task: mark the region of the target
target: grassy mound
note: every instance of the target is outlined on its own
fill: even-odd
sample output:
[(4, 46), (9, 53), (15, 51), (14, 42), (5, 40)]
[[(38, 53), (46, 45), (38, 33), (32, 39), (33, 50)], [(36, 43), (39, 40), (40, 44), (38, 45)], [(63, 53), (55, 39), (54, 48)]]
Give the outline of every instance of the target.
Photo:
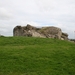
[(54, 39), (44, 38), (36, 38), (20, 37), (0, 37), (0, 75), (74, 75), (75, 73), (75, 44), (71, 43), (71, 42)]

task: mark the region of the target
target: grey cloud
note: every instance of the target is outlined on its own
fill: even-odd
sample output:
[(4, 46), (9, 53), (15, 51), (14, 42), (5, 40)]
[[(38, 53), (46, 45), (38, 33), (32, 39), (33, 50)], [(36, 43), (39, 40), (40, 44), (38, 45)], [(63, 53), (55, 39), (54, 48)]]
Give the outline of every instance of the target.
[(73, 35), (74, 33), (73, 32), (75, 29), (74, 30), (75, 26), (75, 15), (74, 17), (75, 13), (75, 0), (0, 0), (0, 28), (1, 26), (0, 30), (2, 34), (7, 35), (12, 35), (13, 31), (13, 28), (17, 25), (26, 25), (27, 23), (32, 24), (32, 25), (41, 27), (44, 26), (51, 26), (51, 25), (59, 27), (65, 32), (66, 32), (70, 35), (68, 36), (74, 38)]
[(3, 20), (8, 19), (12, 17), (12, 14), (4, 8), (2, 7), (0, 7), (0, 20)]

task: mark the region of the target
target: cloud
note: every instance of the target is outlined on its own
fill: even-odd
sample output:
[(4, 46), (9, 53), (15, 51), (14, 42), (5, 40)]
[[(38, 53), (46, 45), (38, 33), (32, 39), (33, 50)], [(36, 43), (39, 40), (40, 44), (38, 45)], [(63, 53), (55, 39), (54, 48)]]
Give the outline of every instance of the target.
[(0, 20), (3, 20), (8, 19), (12, 17), (12, 15), (9, 11), (2, 7), (0, 7)]
[(7, 0), (3, 1), (5, 0), (0, 0), (0, 33), (4, 35), (9, 35), (7, 36), (11, 35), (12, 37), (13, 32), (13, 28), (17, 25), (21, 25), (23, 26), (27, 24), (27, 23), (32, 25), (35, 26), (39, 27), (46, 26), (54, 26), (59, 27), (61, 28), (63, 32), (67, 32), (69, 34), (69, 38), (74, 38), (75, 24), (75, 0)]

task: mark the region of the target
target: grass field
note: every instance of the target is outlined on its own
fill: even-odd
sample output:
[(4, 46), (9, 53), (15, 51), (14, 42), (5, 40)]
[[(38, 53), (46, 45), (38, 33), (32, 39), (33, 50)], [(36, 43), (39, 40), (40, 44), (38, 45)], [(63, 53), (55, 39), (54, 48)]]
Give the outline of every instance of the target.
[(0, 75), (75, 75), (75, 44), (67, 41), (57, 40), (57, 39), (41, 38), (37, 38), (21, 37), (0, 37)]

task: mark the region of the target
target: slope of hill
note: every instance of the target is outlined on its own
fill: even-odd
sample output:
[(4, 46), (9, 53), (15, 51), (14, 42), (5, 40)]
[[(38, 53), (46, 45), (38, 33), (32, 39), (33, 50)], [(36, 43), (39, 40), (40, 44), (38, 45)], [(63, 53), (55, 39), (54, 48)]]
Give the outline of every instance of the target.
[(41, 38), (33, 38), (29, 37), (31, 38), (25, 37), (0, 37), (0, 75), (74, 75), (75, 73), (75, 44), (67, 41), (57, 40), (57, 39)]

